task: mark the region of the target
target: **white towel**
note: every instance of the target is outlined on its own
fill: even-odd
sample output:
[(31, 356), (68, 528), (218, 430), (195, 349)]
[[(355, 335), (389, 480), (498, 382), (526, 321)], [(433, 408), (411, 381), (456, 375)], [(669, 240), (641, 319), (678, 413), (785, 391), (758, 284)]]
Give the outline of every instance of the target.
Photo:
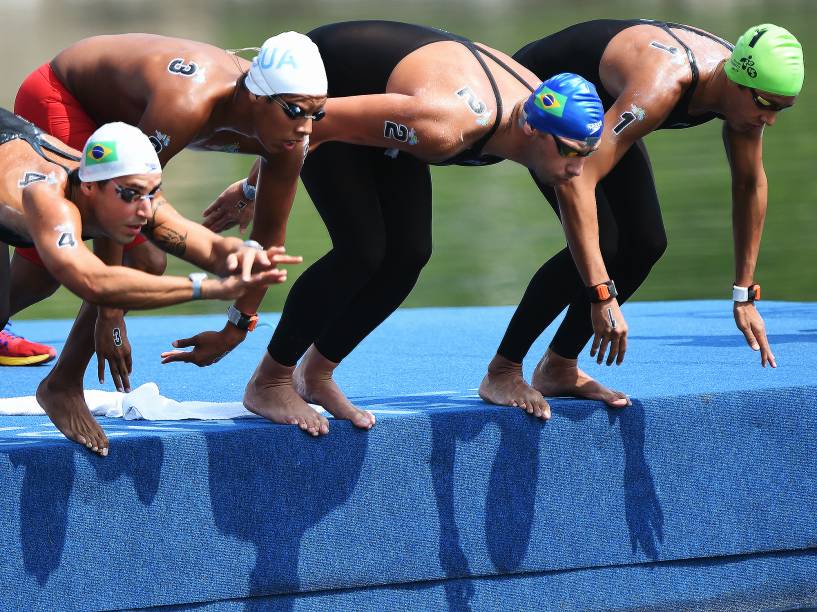
[[(194, 419), (201, 420), (232, 419), (242, 417), (257, 417), (238, 402), (225, 402), (185, 401), (181, 402), (162, 396), (156, 384), (149, 381), (129, 393), (84, 390), (85, 399), (93, 415), (131, 420), (149, 420), (153, 421)], [(4, 399), (0, 399), (0, 416), (44, 415), (44, 410), (39, 406), (34, 395)], [(310, 404), (316, 411), (323, 412), (321, 407)]]

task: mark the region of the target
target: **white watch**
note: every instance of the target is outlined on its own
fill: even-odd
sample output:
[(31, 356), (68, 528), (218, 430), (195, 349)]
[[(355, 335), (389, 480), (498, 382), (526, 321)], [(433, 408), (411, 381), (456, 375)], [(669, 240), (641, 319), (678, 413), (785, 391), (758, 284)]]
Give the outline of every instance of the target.
[(201, 290), (203, 281), (208, 278), (208, 274), (201, 272), (193, 272), (188, 275), (189, 280), (191, 280), (193, 292), (192, 299), (195, 300), (201, 299), (202, 295), (202, 291)]
[(760, 300), (761, 289), (759, 284), (753, 284), (748, 287), (741, 287), (733, 284), (732, 298), (734, 302), (752, 302)]

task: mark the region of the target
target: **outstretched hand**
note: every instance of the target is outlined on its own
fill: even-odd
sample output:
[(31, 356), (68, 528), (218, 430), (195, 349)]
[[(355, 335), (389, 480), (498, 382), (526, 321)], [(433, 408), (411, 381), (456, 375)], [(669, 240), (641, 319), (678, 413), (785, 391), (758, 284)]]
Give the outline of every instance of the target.
[(271, 247), (265, 250), (260, 249), (244, 244), (235, 251), (229, 254), (225, 261), (225, 274), (239, 274), (243, 280), (248, 281), (253, 271), (269, 270), (279, 264), (297, 264), (303, 261), (303, 257), (287, 255), (284, 247)]
[(254, 201), (250, 201), (245, 198), (242, 187), (242, 181), (238, 181), (225, 189), (219, 197), (204, 210), (202, 225), (214, 232), (219, 233), (238, 225), (239, 232), (243, 235), (253, 218), (254, 210)]
[(287, 280), (287, 270), (275, 268), (254, 274), (246, 280), (237, 274), (218, 279), (206, 279), (202, 284), (202, 299), (234, 300), (242, 296), (247, 290), (264, 288), (270, 285), (282, 283)]
[(192, 337), (175, 340), (171, 345), (177, 349), (183, 349), (192, 348), (192, 350), (172, 350), (161, 353), (162, 363), (183, 362), (192, 363), (200, 367), (208, 366), (219, 361), (238, 345), (247, 334), (229, 323), (220, 331), (208, 331), (200, 333)]
[(736, 324), (743, 334), (750, 348), (756, 351), (760, 351), (761, 357), (761, 364), (764, 368), (767, 363), (773, 368), (777, 367), (774, 355), (771, 350), (765, 329), (765, 324), (762, 317), (756, 308), (753, 302), (734, 302), (733, 311)]

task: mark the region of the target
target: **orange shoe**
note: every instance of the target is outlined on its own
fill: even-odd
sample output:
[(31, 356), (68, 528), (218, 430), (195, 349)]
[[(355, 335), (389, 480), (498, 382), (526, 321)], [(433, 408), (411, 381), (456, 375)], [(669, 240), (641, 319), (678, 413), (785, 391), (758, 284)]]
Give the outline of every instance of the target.
[(45, 363), (52, 360), (56, 357), (56, 351), (53, 347), (28, 341), (21, 337), (14, 334), (8, 330), (9, 323), (0, 333), (0, 366), (21, 366)]

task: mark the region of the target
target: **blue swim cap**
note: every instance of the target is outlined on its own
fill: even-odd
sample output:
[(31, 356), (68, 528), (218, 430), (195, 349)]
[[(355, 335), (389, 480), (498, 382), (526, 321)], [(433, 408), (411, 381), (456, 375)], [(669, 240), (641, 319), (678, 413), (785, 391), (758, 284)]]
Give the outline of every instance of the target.
[(572, 73), (560, 73), (544, 81), (527, 100), (523, 106), (527, 123), (536, 130), (575, 140), (582, 141), (589, 145), (594, 144), (602, 134), (604, 122), (604, 110), (594, 85), (579, 75)]

